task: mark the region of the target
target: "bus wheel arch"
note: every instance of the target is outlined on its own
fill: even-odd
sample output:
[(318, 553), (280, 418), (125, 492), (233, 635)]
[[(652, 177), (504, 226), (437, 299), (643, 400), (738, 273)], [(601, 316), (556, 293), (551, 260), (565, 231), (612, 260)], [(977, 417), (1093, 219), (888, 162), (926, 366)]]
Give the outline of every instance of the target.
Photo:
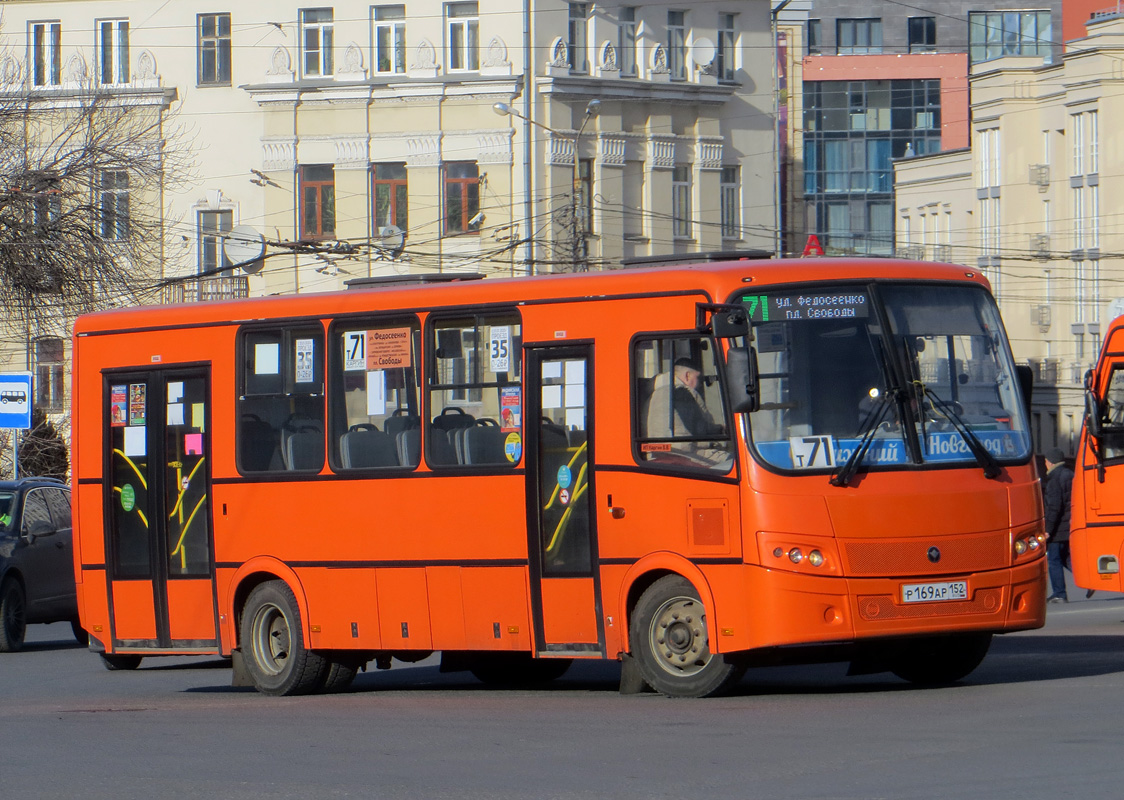
[(715, 652), (710, 649), (710, 616), (697, 588), (682, 575), (671, 573), (662, 576), (649, 585), (639, 597), (633, 609), (629, 627), (633, 659), (643, 680), (656, 691), (671, 697), (706, 697), (721, 694), (735, 684), (745, 672), (745, 662), (734, 655)]
[(233, 630), (232, 649), (241, 647), (241, 620), (249, 596), (260, 585), (268, 581), (279, 580), (288, 585), (296, 600), (303, 627), (303, 634), (307, 642), (310, 633), (308, 607), (301, 582), (294, 571), (282, 562), (269, 558), (261, 558), (246, 562), (236, 573), (230, 583), (233, 589), (229, 599), (229, 612)]
[[(662, 552), (646, 557), (632, 566), (622, 580), (618, 611), (620, 618), (625, 621), (622, 651), (635, 654), (631, 636), (633, 613), (640, 598), (651, 585), (667, 575), (679, 575), (690, 583), (707, 609), (714, 609), (715, 601), (706, 577), (696, 565), (681, 556), (671, 553)], [(716, 630), (712, 612), (708, 617), (710, 639), (715, 639)]]
[(277, 696), (307, 694), (324, 688), (331, 664), (322, 657), (308, 648), (305, 620), (295, 593), (286, 581), (276, 579), (257, 583), (247, 596), (239, 620), (239, 634), (243, 667), (258, 691)]

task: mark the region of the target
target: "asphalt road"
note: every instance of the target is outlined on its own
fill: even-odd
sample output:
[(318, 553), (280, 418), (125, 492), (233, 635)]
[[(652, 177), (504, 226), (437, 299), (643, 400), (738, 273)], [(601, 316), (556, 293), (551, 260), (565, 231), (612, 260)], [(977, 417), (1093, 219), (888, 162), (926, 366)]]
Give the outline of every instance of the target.
[(921, 690), (888, 675), (846, 677), (844, 665), (752, 670), (733, 696), (710, 700), (673, 700), (653, 695), (621, 696), (615, 691), (619, 670), (614, 664), (580, 663), (548, 690), (488, 690), (466, 674), (441, 675), (434, 662), (360, 674), (349, 694), (276, 699), (231, 686), (229, 667), (218, 659), (149, 659), (135, 672), (105, 672), (96, 656), (74, 645), (66, 625), (32, 626), (26, 651), (0, 656), (0, 798), (469, 798), (863, 798), (1120, 798), (1124, 793), (1124, 602), (1118, 595), (1077, 600), (1050, 608), (1046, 629), (998, 638), (983, 665), (959, 686)]

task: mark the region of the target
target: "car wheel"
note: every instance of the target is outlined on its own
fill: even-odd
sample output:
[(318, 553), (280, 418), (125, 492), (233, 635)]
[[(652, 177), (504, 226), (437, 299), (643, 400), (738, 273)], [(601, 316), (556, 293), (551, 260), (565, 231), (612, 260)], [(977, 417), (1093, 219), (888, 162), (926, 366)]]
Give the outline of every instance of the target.
[(9, 580), (0, 589), (0, 652), (15, 652), (22, 648), (26, 631), (26, 601), (22, 586), (15, 580)]

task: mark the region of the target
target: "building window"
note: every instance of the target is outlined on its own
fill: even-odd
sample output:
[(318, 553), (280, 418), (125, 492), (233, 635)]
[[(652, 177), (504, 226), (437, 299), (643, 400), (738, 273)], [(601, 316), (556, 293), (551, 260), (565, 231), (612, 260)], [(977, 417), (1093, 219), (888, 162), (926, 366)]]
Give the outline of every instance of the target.
[(57, 21), (35, 23), (31, 24), (31, 47), (32, 77), (34, 86), (58, 86), (61, 81), (61, 53), (60, 48), (61, 24)]
[(1026, 11), (969, 12), (969, 48), (970, 62), (974, 63), (1010, 55), (1036, 56), (1050, 55), (1053, 42), (1051, 12), (1047, 10)]
[(218, 211), (199, 211), (198, 216), (198, 267), (201, 274), (211, 275), (232, 266), (224, 251), (223, 234), (229, 233), (233, 226), (233, 212), (228, 209)]
[(450, 162), (445, 165), (444, 175), (445, 191), (445, 234), (449, 235), (475, 232), (480, 223), (476, 218), (479, 213), (479, 178), (477, 162)]
[(64, 375), (64, 343), (61, 338), (51, 337), (35, 340), (34, 347), (36, 369), (35, 404), (37, 408), (47, 412), (61, 412), (65, 410)]
[(100, 232), (101, 238), (108, 240), (122, 240), (128, 238), (129, 228), (129, 185), (127, 171), (101, 171), (99, 183), (99, 192)]
[(618, 54), (621, 76), (635, 76), (637, 72), (637, 31), (636, 6), (625, 6), (620, 9), (620, 14), (618, 32)]
[(377, 73), (406, 73), (406, 26), (404, 5), (373, 6), (371, 10), (373, 31), (372, 39), (374, 50), (372, 62)]
[(372, 180), (375, 209), (375, 228), (394, 226), (405, 232), (408, 226), (408, 205), (407, 168), (405, 163), (380, 163), (372, 165)]
[(334, 33), (333, 10), (329, 8), (301, 9), (300, 14), (301, 39), (303, 74), (306, 77), (325, 77), (333, 75), (333, 37)]
[(588, 71), (587, 51), (587, 34), (589, 11), (589, 3), (569, 3), (568, 46), (568, 63), (571, 71), (575, 72), (584, 73)]
[(475, 71), (479, 69), (479, 24), (477, 3), (451, 3), (446, 5), (448, 64), (449, 71)]
[(301, 239), (331, 238), (335, 234), (335, 224), (334, 168), (330, 165), (302, 165), (300, 169), (300, 201)]
[(672, 171), (672, 192), (673, 236), (677, 238), (690, 238), (692, 234), (691, 217), (691, 168), (686, 165), (676, 165)]
[(227, 13), (197, 15), (197, 42), (198, 84), (202, 86), (209, 85), (229, 86), (231, 82), (231, 15)]
[(28, 189), (33, 192), (32, 213), (32, 222), (35, 227), (42, 228), (58, 221), (62, 215), (62, 195), (59, 189), (59, 180), (57, 174), (49, 170), (41, 170), (28, 173)]
[(882, 19), (838, 19), (837, 24), (837, 54), (843, 55), (852, 54), (865, 54), (880, 53), (882, 49)]
[(740, 204), (739, 199), (740, 191), (739, 168), (736, 166), (722, 167), (720, 185), (720, 200), (721, 234), (723, 238), (737, 239), (741, 237), (740, 226)]
[(129, 74), (129, 20), (102, 20), (98, 22), (97, 46), (98, 80), (102, 85), (128, 83), (130, 79)]
[(686, 11), (668, 11), (668, 64), (671, 80), (686, 80)]
[(812, 55), (820, 53), (822, 44), (822, 21), (818, 19), (810, 19), (807, 23), (807, 54)]
[(936, 52), (936, 17), (910, 17), (908, 21), (908, 34), (909, 52), (915, 53)]
[(737, 16), (733, 14), (720, 14), (717, 35), (717, 51), (716, 60), (717, 76), (719, 80), (730, 81), (734, 79), (736, 67), (736, 46), (737, 38), (735, 25)]

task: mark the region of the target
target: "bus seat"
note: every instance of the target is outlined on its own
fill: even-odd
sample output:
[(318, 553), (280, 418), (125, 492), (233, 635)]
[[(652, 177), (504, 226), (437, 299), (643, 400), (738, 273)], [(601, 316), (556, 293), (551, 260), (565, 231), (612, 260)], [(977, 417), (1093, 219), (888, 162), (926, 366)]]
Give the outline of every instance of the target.
[(461, 451), (459, 455), (463, 458), (460, 463), (477, 465), (482, 464), (501, 464), (510, 463), (505, 454), (505, 442), (508, 434), (495, 426), (475, 426), (460, 431)]
[(352, 469), (398, 466), (399, 462), (395, 438), (386, 433), (374, 430), (358, 430), (345, 432), (340, 440), (340, 455), (343, 468)]
[(440, 465), (456, 465), (458, 461), (455, 446), (448, 433), (444, 430), (435, 427), (430, 429), (428, 438), (429, 460), (431, 464)]
[(283, 454), (286, 470), (319, 470), (323, 464), (323, 449), (324, 445), (322, 433), (311, 430), (292, 432), (286, 440)]
[(396, 436), (402, 432), (420, 427), (420, 420), (417, 416), (411, 415), (394, 415), (385, 419), (383, 426), (384, 431), (389, 435)]
[(570, 448), (577, 448), (586, 443), (587, 439), (587, 432), (584, 430), (571, 429), (566, 431), (567, 438)]
[(396, 444), (399, 463), (404, 466), (417, 466), (420, 462), (421, 441), (420, 436), (421, 432), (419, 426), (402, 431), (396, 435)]
[(435, 428), (446, 431), (450, 431), (473, 426), (475, 423), (475, 417), (465, 412), (461, 408), (454, 406), (448, 406), (438, 416), (434, 417), (432, 425)]
[(239, 452), (242, 468), (247, 471), (265, 471), (271, 469), (271, 465), (279, 451), (280, 445), (279, 433), (267, 422), (252, 414), (242, 416), (239, 433)]

